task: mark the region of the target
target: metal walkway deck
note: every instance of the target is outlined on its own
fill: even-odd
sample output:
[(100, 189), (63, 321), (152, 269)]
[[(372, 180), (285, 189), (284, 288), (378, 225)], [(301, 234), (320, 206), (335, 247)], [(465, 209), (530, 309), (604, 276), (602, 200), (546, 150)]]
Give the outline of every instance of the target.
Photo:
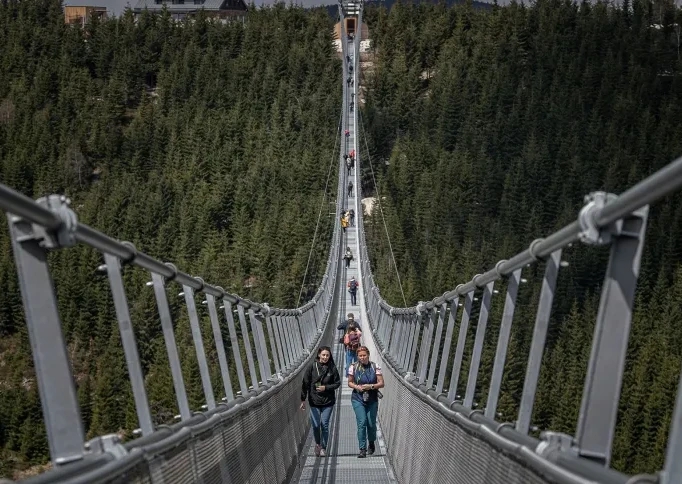
[[(326, 484), (339, 483), (390, 484), (397, 483), (387, 458), (385, 445), (379, 421), (378, 424), (376, 453), (364, 459), (358, 459), (359, 445), (357, 439), (355, 416), (351, 403), (352, 390), (348, 388), (345, 376), (345, 358), (343, 345), (337, 342), (342, 332), (336, 331), (333, 349), (334, 359), (342, 379), (342, 384), (337, 393), (337, 402), (331, 420), (329, 442), (326, 457), (316, 457), (314, 453), (315, 444), (311, 431), (306, 442), (298, 473), (292, 481), (304, 484)], [(363, 330), (363, 341), (368, 338), (370, 329), (369, 322), (362, 320), (360, 316), (360, 296), (358, 295), (358, 305), (352, 306), (349, 292), (346, 288), (346, 282), (353, 276), (360, 280), (358, 269), (359, 254), (355, 253), (357, 237), (357, 226), (351, 226), (346, 229), (344, 240), (344, 247), (351, 247), (355, 258), (347, 269), (343, 263), (341, 287), (336, 296), (343, 294), (339, 306), (339, 318), (344, 317), (351, 311)], [(350, 136), (347, 140), (347, 153), (356, 145), (354, 116), (349, 116), (347, 123)], [(345, 196), (347, 210), (354, 207), (358, 187), (354, 186), (352, 196)], [(354, 167), (349, 178), (356, 182)]]

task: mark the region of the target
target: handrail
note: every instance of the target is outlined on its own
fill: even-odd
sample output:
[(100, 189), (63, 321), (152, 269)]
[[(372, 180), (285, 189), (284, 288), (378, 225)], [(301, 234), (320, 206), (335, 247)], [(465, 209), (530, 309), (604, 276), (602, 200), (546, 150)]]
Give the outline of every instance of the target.
[[(393, 307), (382, 297), (371, 270), (365, 237), (363, 214), (356, 216), (363, 265), (362, 288), (368, 307), (368, 318), (378, 345), (388, 365), (414, 385), (416, 391), (446, 409), (468, 413), (474, 421), (478, 418), (472, 408), (494, 283), (505, 277), (509, 281), (485, 417), (494, 431), (504, 430), (507, 437), (522, 442), (527, 438), (547, 332), (562, 249), (578, 239), (588, 245), (611, 245), (610, 260), (605, 277), (576, 436), (544, 432), (539, 445), (531, 451), (585, 478), (620, 483), (650, 482), (651, 476), (626, 476), (609, 467), (635, 291), (648, 215), (649, 205), (682, 188), (682, 156), (619, 195), (595, 192), (585, 197), (585, 203), (576, 220), (545, 237), (532, 241), (528, 248), (509, 258), (498, 261), (492, 269), (428, 301), (408, 307)], [(545, 271), (518, 419), (511, 429), (494, 420), (516, 302), (516, 295), (523, 267), (545, 260)], [(483, 297), (476, 304), (480, 308), (465, 396), (460, 398), (458, 387), (474, 292), (483, 289)], [(673, 422), (664, 477), (682, 475), (682, 455), (672, 455), (682, 449), (682, 422)], [(452, 362), (449, 390), (443, 388), (447, 367)], [(677, 414), (682, 415), (682, 386), (678, 392)], [(458, 316), (461, 320), (458, 339), (453, 333)], [(455, 356), (450, 355), (450, 345), (457, 339)], [(462, 306), (461, 317), (456, 313)], [(435, 368), (439, 368), (436, 382)]]
[[(544, 238), (534, 240), (527, 249), (508, 259), (499, 260), (494, 268), (483, 274), (478, 274), (468, 281), (426, 303), (425, 309), (431, 309), (499, 279), (540, 259), (544, 259), (556, 250), (578, 240), (582, 231), (580, 222), (576, 220)], [(603, 228), (641, 207), (655, 202), (681, 188), (682, 188), (682, 156), (625, 192), (593, 213), (592, 218), (597, 228)], [(379, 296), (381, 305), (393, 310), (395, 314), (417, 314), (417, 305), (405, 308), (392, 306)]]
[[(91, 247), (114, 256), (127, 263), (135, 265), (148, 271), (162, 275), (168, 281), (174, 281), (219, 298), (225, 298), (246, 308), (268, 311), (272, 315), (294, 315), (301, 311), (307, 311), (312, 305), (308, 302), (295, 309), (265, 308), (263, 305), (227, 292), (221, 287), (205, 283), (201, 280), (177, 269), (173, 264), (162, 262), (142, 252), (138, 251), (131, 242), (121, 242), (87, 225), (78, 223), (75, 229), (74, 235), (77, 240)], [(32, 223), (42, 226), (46, 229), (56, 232), (63, 228), (66, 223), (55, 212), (7, 186), (0, 184), (0, 209)], [(324, 287), (320, 286), (313, 300), (318, 299)], [(67, 198), (63, 197), (63, 202), (67, 202)]]
[[(137, 249), (132, 243), (119, 241), (79, 221), (65, 195), (52, 195), (36, 201), (0, 183), (0, 209), (6, 211), (22, 296), (52, 462), (59, 476), (59, 469), (72, 468), (67, 473), (80, 473), (74, 467), (89, 469), (107, 455), (126, 455), (143, 442), (171, 439), (179, 429), (194, 425), (194, 412), (190, 409), (174, 333), (173, 314), (170, 310), (166, 284), (173, 282), (181, 285), (197, 358), (205, 402), (202, 408), (209, 416), (238, 405), (240, 409), (248, 409), (258, 396), (291, 383), (291, 379), (311, 357), (328, 325), (337, 279), (341, 233), (338, 222), (334, 224), (325, 271), (314, 297), (297, 308), (277, 308), (239, 296), (180, 270), (171, 263), (161, 261)], [(47, 251), (69, 248), (80, 242), (103, 253), (105, 263), (97, 269), (108, 275), (140, 428), (134, 432), (142, 438), (123, 448), (117, 435), (100, 436), (86, 443), (76, 391), (47, 257)], [(145, 378), (142, 370), (121, 272), (124, 265), (134, 265), (147, 271), (152, 279), (146, 286), (153, 286), (168, 356), (181, 422), (174, 426), (171, 436), (163, 424), (155, 426), (150, 414)], [(208, 311), (224, 389), (222, 401), (215, 398), (195, 298), (195, 292), (203, 293)], [(231, 361), (239, 379), (238, 386), (233, 389), (221, 327), (227, 323), (232, 350)], [(344, 165), (339, 151), (338, 155), (336, 212), (342, 208)], [(220, 321), (219, 311), (224, 309), (224, 319)], [(246, 361), (240, 352), (240, 345), (246, 353)]]

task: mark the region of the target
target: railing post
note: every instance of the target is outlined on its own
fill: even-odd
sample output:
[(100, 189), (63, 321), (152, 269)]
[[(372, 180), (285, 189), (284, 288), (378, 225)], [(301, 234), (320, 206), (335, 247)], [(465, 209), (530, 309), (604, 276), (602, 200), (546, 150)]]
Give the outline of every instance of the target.
[(394, 320), (390, 316), (390, 315), (380, 307), (379, 312), (379, 317), (384, 323), (385, 350), (388, 354), (392, 356), (392, 349), (395, 344), (395, 340), (397, 333), (398, 328)]
[(405, 315), (407, 320), (414, 319), (411, 324), (414, 326), (411, 338), (410, 343), (411, 350), (409, 356), (409, 361), (407, 365), (407, 372), (414, 373), (414, 368), (417, 349), (421, 325), (419, 319), (421, 319), (417, 316), (413, 318), (409, 315)]
[(184, 296), (189, 318), (193, 342), (194, 343), (201, 380), (208, 410), (213, 410), (215, 407), (215, 400), (210, 377), (201, 331), (198, 318), (194, 296), (194, 291), (192, 287), (183, 285)]
[(149, 435), (154, 431), (144, 382), (144, 377), (140, 363), (134, 331), (132, 327), (128, 304), (122, 279), (119, 259), (112, 255), (104, 253), (104, 258), (119, 326), (122, 344), (124, 351), (140, 428), (144, 436)]
[(440, 313), (438, 313), (438, 308), (434, 306), (434, 318), (438, 315), (438, 322), (435, 335), (433, 342), (432, 355), (428, 375), (427, 384), (426, 382), (427, 389), (431, 389), (433, 385), (440, 346), (440, 342), (444, 323), (445, 313), (447, 309), (447, 304), (443, 303), (440, 308)]
[(382, 328), (378, 331), (383, 345), (384, 351), (388, 351), (390, 341), (392, 325), (389, 319), (385, 317), (385, 315), (378, 303), (378, 297), (375, 300), (375, 319)]
[(411, 341), (414, 335), (412, 328), (409, 323), (407, 316), (402, 314), (399, 314), (394, 317), (400, 322), (401, 328), (401, 339), (398, 343), (399, 361), (400, 367), (405, 371), (409, 371), (407, 365), (411, 348)]
[(315, 330), (315, 325), (312, 316), (312, 310), (308, 310), (302, 313), (299, 319), (303, 330), (305, 335), (304, 342), (304, 348), (308, 348), (314, 339), (316, 331)]
[(302, 355), (308, 347), (310, 343), (310, 329), (307, 323), (306, 313), (300, 312), (298, 316), (295, 316), (295, 324), (298, 326), (299, 330), (301, 346), (300, 350)]
[(20, 218), (8, 213), (7, 216), (26, 320), (38, 387), (45, 424), (51, 459), (55, 466), (82, 459), (84, 451), (84, 431), (72, 373), (58, 311), (56, 298), (47, 260), (46, 242), (36, 232), (32, 224)]
[(609, 261), (605, 277), (594, 333), (593, 343), (585, 383), (576, 436), (580, 455), (601, 462), (606, 466), (610, 464), (611, 449), (615, 427), (632, 316), (632, 309), (639, 272), (649, 208), (645, 206), (634, 212), (629, 216), (615, 223), (611, 230), (614, 238), (611, 248)]
[(485, 335), (491, 302), (492, 293), (494, 285), (494, 280), (485, 285), (480, 311), (470, 365), (466, 391), (463, 405), (469, 408), (473, 408), (473, 402), (475, 394), (477, 378), (479, 369), (481, 356), (483, 349)]
[(510, 276), (508, 282), (505, 303), (499, 335), (487, 403), (485, 410), (485, 416), (492, 419), (495, 419), (496, 412), (504, 369), (508, 345), (515, 308), (517, 293), (522, 269), (516, 269)]
[(384, 310), (385, 316), (390, 319), (393, 330), (393, 335), (391, 338), (391, 344), (389, 348), (389, 353), (391, 354), (398, 364), (401, 364), (401, 355), (403, 346), (402, 342), (404, 338), (403, 336), (404, 330), (402, 323), (399, 316), (391, 313), (390, 311)]
[[(268, 350), (264, 325), (265, 316), (261, 313), (257, 313), (259, 314), (255, 314), (255, 318), (257, 325), (261, 346), (261, 350), (264, 356), (264, 361), (263, 363), (265, 371), (265, 378), (269, 380), (272, 376), (270, 361), (270, 356)], [(274, 360), (276, 357), (276, 353), (274, 352), (272, 356)], [(272, 341), (273, 346), (275, 341)]]
[(302, 311), (298, 315), (293, 316), (293, 323), (297, 328), (300, 339), (296, 341), (300, 343), (300, 352), (301, 352), (308, 347), (308, 327), (306, 323), (306, 315)]
[(278, 326), (280, 327), (286, 360), (286, 368), (290, 369), (295, 359), (293, 351), (293, 344), (288, 323), (288, 316), (278, 316)]
[(405, 326), (405, 331), (403, 359), (402, 364), (404, 371), (408, 372), (412, 371), (410, 364), (410, 356), (412, 353), (412, 349), (414, 338), (415, 331), (414, 330), (416, 326), (410, 319), (410, 316), (407, 314), (401, 314), (400, 318)]
[(266, 313), (265, 317), (266, 325), (270, 342), (271, 350), (273, 357), (273, 363), (275, 367), (275, 373), (280, 374), (283, 367), (280, 364), (279, 357), (279, 353), (281, 353), (281, 349), (278, 351), (277, 345), (278, 341), (277, 337), (275, 334), (270, 315)]
[(242, 397), (247, 398), (247, 394), (249, 393), (243, 366), (239, 344), (233, 314), (232, 304), (230, 302), (227, 298), (223, 298), (223, 302), (226, 319), (228, 324), (228, 328), (230, 336), (230, 340), (237, 372)]
[(226, 398), (228, 402), (234, 399), (234, 395), (225, 350), (221, 329), (220, 325), (214, 296), (210, 294), (206, 293), (206, 297), (208, 305), (209, 316), (211, 321), (212, 329), (218, 357)]
[(369, 310), (368, 311), (371, 318), (374, 323), (376, 333), (381, 340), (383, 345), (384, 340), (382, 339), (384, 327), (383, 322), (380, 318), (378, 313), (376, 305), (377, 299), (374, 290), (367, 292), (367, 302)]
[(288, 329), (290, 339), (292, 346), (292, 358), (293, 356), (292, 364), (296, 364), (298, 360), (302, 353), (303, 345), (302, 341), (304, 336), (301, 333), (301, 329), (299, 324), (297, 315), (292, 315), (285, 318), (285, 323)]
[[(450, 313), (444, 343), (443, 350), (436, 389), (436, 394), (440, 395), (442, 393), (449, 359), (449, 353), (451, 348), (453, 331), (459, 305), (459, 297), (455, 297), (455, 299), (450, 302)], [(442, 306), (446, 308), (447, 302)]]
[(255, 313), (252, 307), (248, 311), (254, 338), (254, 344), (258, 360), (259, 368), (262, 382), (266, 382), (271, 376), (269, 369), (269, 358), (262, 330), (262, 326)]
[(304, 345), (304, 334), (302, 333), (302, 329), (299, 322), (299, 315), (293, 315), (288, 317), (287, 324), (289, 328), (291, 340), (293, 344), (294, 365), (303, 353)]
[(244, 306), (238, 302), (237, 306), (238, 316), (240, 322), (240, 326), (244, 343), (251, 381), (254, 390), (259, 390), (259, 380), (256, 371), (250, 341), (248, 325), (246, 324)]
[(384, 349), (390, 353), (391, 341), (393, 335), (393, 331), (395, 327), (395, 323), (388, 313), (382, 310), (377, 300), (377, 316), (382, 322), (383, 329), (382, 330), (382, 336), (384, 343)]
[(275, 336), (275, 340), (277, 345), (279, 361), (280, 370), (277, 371), (284, 372), (287, 366), (286, 359), (286, 342), (283, 343), (283, 337), (282, 333), (280, 329), (280, 316), (276, 315), (271, 317), (271, 323)]
[(294, 340), (293, 328), (291, 322), (292, 316), (286, 315), (279, 318), (281, 319), (282, 329), (285, 340), (287, 347), (287, 352), (289, 359), (287, 366), (290, 367), (295, 363), (297, 356), (297, 346)]
[(552, 253), (547, 260), (537, 312), (536, 319), (522, 395), (517, 422), (515, 427), (517, 431), (527, 435), (529, 429), (543, 354), (555, 290), (562, 250), (558, 249)]
[(452, 370), (447, 400), (451, 403), (455, 401), (464, 350), (466, 338), (473, 300), (473, 292), (470, 292), (465, 295), (464, 309), (462, 316)]
[(437, 309), (433, 308), (430, 312), (425, 313), (424, 316), (418, 314), (418, 321), (423, 319), (425, 324), (423, 333), (422, 342), (420, 349), (420, 354), (417, 371), (417, 377), (420, 384), (425, 382), (426, 378), (431, 346), (431, 341), (433, 334), (434, 327), (437, 316)]
[(169, 360), (170, 368), (179, 409), (182, 420), (188, 420), (191, 416), (184, 381), (175, 339), (173, 326), (167, 296), (164, 277), (156, 273), (152, 273), (152, 279), (165, 343)]
[(292, 315), (289, 322), (292, 329), (292, 335), (295, 346), (295, 355), (297, 360), (302, 357), (304, 351), (307, 346), (306, 341), (306, 337), (305, 328), (301, 321), (302, 313), (299, 309), (296, 314)]

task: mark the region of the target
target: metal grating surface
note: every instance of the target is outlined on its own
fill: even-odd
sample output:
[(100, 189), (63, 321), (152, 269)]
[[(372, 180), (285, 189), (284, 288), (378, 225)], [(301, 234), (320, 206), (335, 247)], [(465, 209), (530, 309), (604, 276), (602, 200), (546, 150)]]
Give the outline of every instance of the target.
[(386, 383), (385, 396), (379, 409), (379, 414), (387, 440), (386, 444), (389, 459), (399, 483), (447, 484), (500, 483), (509, 484), (540, 484), (552, 481), (540, 475), (518, 459), (499, 450), (489, 443), (476, 437), (423, 401), (408, 388), (405, 383), (381, 362)]

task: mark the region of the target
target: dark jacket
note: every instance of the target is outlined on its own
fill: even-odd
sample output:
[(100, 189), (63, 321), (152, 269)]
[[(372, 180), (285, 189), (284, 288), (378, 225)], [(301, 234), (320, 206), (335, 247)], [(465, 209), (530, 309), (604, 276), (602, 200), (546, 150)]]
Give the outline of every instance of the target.
[[(336, 397), (335, 393), (341, 384), (340, 376), (336, 367), (333, 363), (327, 365), (323, 365), (315, 360), (306, 371), (303, 379), (301, 393), (301, 401), (305, 401), (307, 397), (310, 406), (319, 407), (324, 407), (334, 405), (336, 401)], [(326, 388), (322, 393), (315, 390), (315, 384), (318, 383)]]
[[(345, 333), (348, 325), (348, 320), (344, 320), (337, 326), (337, 330), (343, 330)], [(357, 327), (361, 332), (362, 330), (362, 329), (360, 325), (358, 319), (354, 320), (356, 328)]]

